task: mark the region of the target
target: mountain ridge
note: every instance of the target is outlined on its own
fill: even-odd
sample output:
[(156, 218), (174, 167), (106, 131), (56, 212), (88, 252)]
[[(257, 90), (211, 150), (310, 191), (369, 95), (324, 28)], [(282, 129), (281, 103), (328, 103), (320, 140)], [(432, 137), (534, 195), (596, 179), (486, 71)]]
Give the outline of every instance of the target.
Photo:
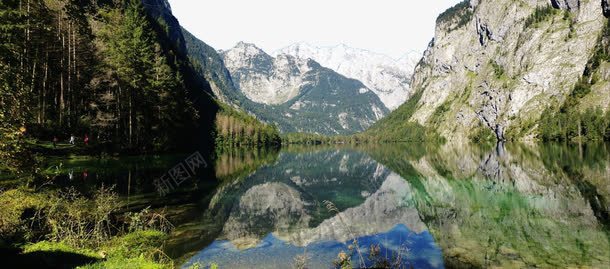
[(415, 53), (407, 53), (400, 58), (396, 59), (381, 53), (379, 53), (364, 49), (354, 48), (344, 44), (332, 46), (317, 46), (304, 42), (299, 42), (273, 52), (273, 55), (277, 55), (288, 54), (303, 59), (312, 59), (319, 63), (323, 66), (331, 69), (347, 77), (361, 81), (366, 87), (374, 92), (382, 101), (386, 106), (392, 110), (396, 108), (407, 100), (410, 94), (410, 89), (409, 87), (412, 71), (421, 57)]
[(359, 81), (347, 78), (330, 69), (323, 67), (315, 61), (299, 59), (288, 55), (273, 57), (253, 44), (240, 42), (231, 50), (217, 51), (184, 30), (187, 41), (187, 46), (190, 55), (210, 81), (213, 91), (220, 98), (268, 123), (276, 124), (282, 132), (305, 132), (331, 135), (342, 134), (351, 134), (365, 129), (389, 112), (389, 111), (376, 95), (370, 91)]

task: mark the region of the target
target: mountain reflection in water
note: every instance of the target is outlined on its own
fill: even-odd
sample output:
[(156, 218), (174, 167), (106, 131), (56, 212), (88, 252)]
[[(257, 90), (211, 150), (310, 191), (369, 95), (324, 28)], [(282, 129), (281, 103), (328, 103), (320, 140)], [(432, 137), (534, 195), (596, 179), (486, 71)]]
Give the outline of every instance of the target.
[[(381, 256), (392, 262), (399, 260), (403, 266), (419, 268), (468, 267), (554, 267), (587, 266), (604, 269), (610, 262), (610, 253), (608, 213), (610, 209), (610, 162), (606, 144), (590, 145), (579, 148), (562, 145), (500, 145), (491, 149), (451, 145), (429, 148), (424, 145), (396, 145), (353, 148), (348, 147), (297, 149), (284, 149), (277, 158), (249, 174), (224, 179), (210, 200), (202, 221), (206, 230), (214, 230), (213, 239), (189, 258), (184, 267), (197, 263), (204, 265), (212, 263), (231, 268), (292, 268), (295, 257), (306, 256), (308, 268), (330, 268), (341, 252), (351, 253), (352, 264), (357, 268), (363, 259), (368, 267), (379, 259), (369, 259), (370, 246), (379, 246)], [(331, 201), (337, 212), (327, 209), (325, 201)], [(363, 258), (352, 248), (355, 238)]]

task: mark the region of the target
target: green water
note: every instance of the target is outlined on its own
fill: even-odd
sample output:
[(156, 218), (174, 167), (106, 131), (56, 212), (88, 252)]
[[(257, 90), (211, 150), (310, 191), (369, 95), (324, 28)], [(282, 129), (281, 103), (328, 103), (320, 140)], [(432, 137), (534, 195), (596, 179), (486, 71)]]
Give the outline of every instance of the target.
[[(163, 208), (176, 227), (165, 244), (166, 252), (186, 266), (199, 262), (246, 268), (288, 268), (298, 252), (308, 252), (308, 263), (315, 268), (319, 266), (330, 267), (337, 254), (355, 238), (363, 244), (381, 244), (385, 252), (396, 253), (398, 244), (409, 248), (402, 262), (421, 268), (486, 267), (582, 267), (607, 268), (610, 263), (610, 146), (606, 144), (572, 145), (548, 144), (540, 145), (508, 144), (490, 148), (450, 144), (437, 147), (403, 144), (359, 147), (288, 147), (279, 151), (233, 152), (220, 156), (206, 168), (199, 170), (196, 176), (166, 195), (160, 196), (151, 182), (181, 161), (186, 156), (171, 156), (100, 163), (86, 161), (63, 164), (60, 171), (75, 171), (71, 180), (62, 172), (64, 184), (87, 186), (92, 189), (100, 184), (113, 184), (133, 209), (151, 205), (155, 208)], [(326, 201), (332, 202), (337, 211), (329, 210)], [(82, 176), (83, 169), (88, 169), (87, 179)]]

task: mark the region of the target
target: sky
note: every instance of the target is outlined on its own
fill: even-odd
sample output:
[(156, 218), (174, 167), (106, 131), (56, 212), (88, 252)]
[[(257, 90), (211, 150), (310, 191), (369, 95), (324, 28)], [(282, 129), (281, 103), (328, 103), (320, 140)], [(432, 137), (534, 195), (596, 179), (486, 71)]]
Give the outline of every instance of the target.
[(216, 49), (228, 50), (241, 41), (253, 43), (269, 53), (298, 42), (304, 42), (318, 46), (331, 46), (341, 44), (385, 54), (398, 58), (410, 52), (423, 52), (434, 35), (436, 16), (462, 0), (434, 0), (416, 1), (394, 0), (223, 0), (169, 0), (174, 16), (178, 18), (181, 25), (200, 39)]

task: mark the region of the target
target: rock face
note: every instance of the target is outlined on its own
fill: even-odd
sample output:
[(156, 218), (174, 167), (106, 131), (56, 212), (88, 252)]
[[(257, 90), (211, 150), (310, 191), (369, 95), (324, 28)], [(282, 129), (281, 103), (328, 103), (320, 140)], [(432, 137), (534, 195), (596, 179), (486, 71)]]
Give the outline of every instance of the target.
[(300, 59), (286, 55), (279, 55), (274, 58), (252, 44), (241, 42), (231, 50), (222, 53), (226, 67), (230, 70), (234, 81), (245, 95), (251, 100), (258, 103), (270, 105), (275, 105), (282, 104), (297, 96), (300, 92), (300, 87), (305, 83), (306, 77), (306, 73), (310, 71), (310, 61), (306, 59)]
[[(598, 37), (607, 21), (603, 16), (602, 8), (599, 1), (569, 1), (527, 0), (519, 2), (511, 1), (472, 1), (468, 4), (460, 4), (437, 20), (436, 34), (420, 63), (416, 68), (411, 85), (415, 92), (421, 91), (421, 97), (411, 120), (426, 126), (434, 125), (444, 137), (450, 140), (465, 140), (479, 128), (488, 129), (500, 138), (510, 134), (518, 133), (525, 137), (531, 135), (542, 112), (552, 104), (562, 102), (582, 75), (586, 65), (597, 43)], [(528, 23), (537, 8), (552, 8), (552, 5), (573, 12), (569, 19), (561, 12), (552, 12), (540, 22)]]
[(377, 95), (359, 81), (347, 78), (330, 69), (324, 67), (313, 60), (300, 58), (285, 54), (278, 54), (275, 58), (253, 45), (241, 42), (234, 48), (220, 53), (226, 67), (229, 71), (235, 88), (247, 97), (246, 103), (241, 102), (240, 106), (264, 120), (278, 124), (282, 132), (298, 132), (319, 133), (328, 135), (341, 134), (350, 134), (364, 130), (390, 112)]
[(170, 4), (167, 0), (142, 0), (143, 5), (144, 7), (152, 17), (161, 19), (165, 22), (168, 27), (168, 37), (174, 44), (178, 50), (179, 53), (186, 55), (186, 48), (183, 35), (182, 34), (182, 29), (177, 19), (173, 16)]
[(390, 112), (375, 94), (359, 81), (347, 78), (329, 69), (310, 59), (304, 59), (282, 54), (273, 57), (254, 45), (241, 42), (231, 50), (218, 52), (183, 29), (189, 57), (193, 58), (208, 81), (215, 96), (223, 102), (244, 110), (265, 122), (276, 124), (282, 132), (302, 132), (328, 134), (349, 134), (364, 130)]
[(395, 109), (406, 101), (409, 96), (410, 90), (409, 84), (415, 66), (421, 57), (420, 53), (411, 53), (398, 60), (393, 59), (385, 55), (376, 53), (361, 49), (352, 48), (342, 44), (337, 46), (327, 47), (319, 47), (303, 43), (298, 43), (277, 51), (275, 55), (288, 54), (303, 59), (312, 59), (323, 66), (331, 69), (347, 77), (359, 80), (369, 89), (375, 93), (389, 109)]
[(551, 0), (551, 2), (554, 8), (566, 10), (571, 11), (576, 11), (579, 9), (580, 5), (580, 0)]

